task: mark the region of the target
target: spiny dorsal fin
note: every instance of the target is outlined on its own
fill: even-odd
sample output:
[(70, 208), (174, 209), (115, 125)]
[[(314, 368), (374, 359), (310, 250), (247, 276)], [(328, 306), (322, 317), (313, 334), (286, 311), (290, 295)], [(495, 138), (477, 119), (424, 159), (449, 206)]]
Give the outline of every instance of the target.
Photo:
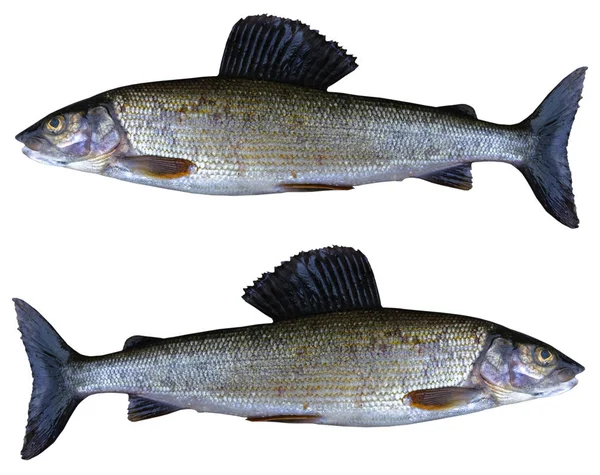
[(335, 42), (326, 40), (324, 36), (300, 22), (267, 15), (259, 15), (241, 19), (233, 28), (229, 36), (222, 59), (219, 76), (224, 77), (266, 80), (292, 84), (325, 90), (358, 67), (353, 56), (349, 54)]
[(282, 321), (316, 314), (375, 308), (381, 307), (376, 281), (368, 261), (364, 254), (351, 248), (334, 246), (301, 253), (276, 268), (273, 273), (266, 273), (251, 286), (245, 289), (243, 299), (276, 321)]
[(453, 105), (445, 106), (438, 107), (439, 110), (451, 112), (455, 114), (467, 116), (476, 119), (477, 115), (475, 110), (472, 106), (465, 104), (457, 104)]
[(417, 177), (430, 182), (441, 185), (464, 190), (468, 190), (472, 188), (472, 181), (471, 164), (467, 163), (462, 165)]
[(128, 418), (129, 420), (135, 422), (165, 415), (181, 410), (182, 408), (144, 398), (139, 396), (129, 395)]

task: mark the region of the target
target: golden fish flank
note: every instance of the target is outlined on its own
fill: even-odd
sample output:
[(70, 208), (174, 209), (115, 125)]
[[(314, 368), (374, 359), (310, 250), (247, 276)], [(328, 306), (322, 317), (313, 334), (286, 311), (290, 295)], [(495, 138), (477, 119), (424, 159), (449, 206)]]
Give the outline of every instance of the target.
[[(562, 81), (531, 116), (517, 125), (500, 125), (478, 120), (472, 107), (464, 105), (430, 107), (387, 100), (325, 92), (328, 87), (357, 68), (355, 59), (339, 46), (299, 22), (268, 16), (253, 16), (236, 23), (229, 37), (218, 76), (133, 85), (109, 91), (55, 112), (16, 136), (25, 145), (24, 153), (35, 160), (144, 184), (197, 193), (235, 195), (322, 190), (347, 190), (358, 185), (413, 177), (464, 190), (472, 188), (471, 163), (483, 161), (499, 161), (512, 164), (524, 174), (539, 200), (548, 212), (568, 227), (578, 226), (566, 149), (569, 132), (581, 97), (585, 68), (578, 69)], [(62, 120), (69, 126), (73, 121), (83, 121), (88, 128), (76, 136), (48, 129), (49, 124)], [(101, 112), (104, 117), (102, 132), (93, 117)], [(262, 50), (264, 45), (273, 45), (271, 52)]]
[(303, 422), (351, 426), (381, 426), (412, 423), (469, 413), (525, 400), (562, 393), (574, 387), (583, 367), (551, 346), (491, 322), (462, 316), (381, 307), (374, 275), (364, 254), (349, 248), (335, 247), (302, 253), (263, 276), (244, 292), (243, 299), (273, 319), (273, 323), (214, 331), (166, 339), (135, 336), (128, 339), (122, 351), (92, 358), (75, 353), (37, 312), (24, 302), (16, 299), (17, 317), (34, 375), (34, 395), (30, 403), (29, 420), (22, 456), (31, 459), (55, 441), (77, 404), (89, 395), (108, 392), (125, 393), (130, 397), (128, 418), (137, 421), (188, 409), (241, 416), (253, 421)]

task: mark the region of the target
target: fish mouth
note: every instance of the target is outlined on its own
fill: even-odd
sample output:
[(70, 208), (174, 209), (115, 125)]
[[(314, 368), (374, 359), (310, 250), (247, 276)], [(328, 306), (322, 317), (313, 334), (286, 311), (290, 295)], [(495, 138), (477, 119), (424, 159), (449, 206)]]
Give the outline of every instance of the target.
[(574, 376), (567, 381), (562, 382), (551, 390), (545, 392), (543, 391), (539, 393), (535, 393), (534, 396), (545, 396), (545, 397), (558, 395), (566, 392), (574, 388), (578, 384), (578, 380)]
[(531, 393), (531, 396), (537, 398), (542, 397), (546, 397), (555, 396), (566, 392), (574, 388), (578, 383), (578, 381), (573, 374), (568, 380), (564, 381), (559, 380), (559, 383), (547, 388), (537, 391)]
[(583, 366), (575, 362), (566, 367), (561, 368), (557, 369), (554, 373), (555, 377), (558, 381), (562, 383), (566, 383), (574, 380), (576, 385), (577, 379), (576, 381), (575, 377), (586, 369)]
[(573, 388), (574, 387), (578, 384), (578, 379), (573, 375), (569, 379), (565, 381), (561, 381), (559, 388), (562, 389), (568, 390)]
[(584, 367), (573, 361), (572, 363), (565, 367), (556, 369), (551, 376), (556, 383), (552, 389), (539, 391), (533, 394), (534, 397), (558, 395), (570, 390), (575, 387), (578, 383), (577, 375), (584, 371)]
[(39, 151), (43, 148), (45, 142), (44, 140), (37, 137), (22, 137), (20, 141), (25, 145), (25, 148), (38, 152)]
[(63, 166), (68, 165), (66, 161), (45, 156), (40, 153), (36, 150), (31, 148), (26, 144), (22, 149), (23, 154), (34, 161), (39, 163), (57, 166)]
[(49, 144), (45, 138), (41, 137), (32, 130), (35, 127), (33, 126), (26, 129), (15, 136), (16, 140), (24, 144), (22, 151), (27, 157), (37, 162), (46, 164), (57, 165), (66, 165), (64, 161), (43, 155), (41, 152)]
[(563, 393), (575, 387), (578, 383), (576, 376), (585, 370), (583, 366), (573, 360), (569, 360), (567, 365), (556, 369), (551, 376), (556, 383), (557, 383), (554, 389), (546, 393), (547, 396), (551, 396)]

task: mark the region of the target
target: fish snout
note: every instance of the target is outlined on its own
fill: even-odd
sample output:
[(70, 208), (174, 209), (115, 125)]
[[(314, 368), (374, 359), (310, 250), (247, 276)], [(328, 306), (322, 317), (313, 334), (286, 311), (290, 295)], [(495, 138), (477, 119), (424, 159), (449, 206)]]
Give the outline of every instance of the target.
[(18, 141), (22, 143), (26, 143), (24, 141), (29, 130), (30, 129), (26, 129), (16, 135), (15, 138)]
[(563, 355), (562, 359), (563, 361), (564, 367), (569, 369), (576, 375), (584, 371), (585, 367), (574, 360), (564, 355)]
[(40, 121), (27, 128), (16, 135), (15, 138), (18, 141), (28, 146), (27, 141), (33, 138), (37, 138)]
[(578, 363), (573, 361), (573, 363), (575, 367), (576, 373), (574, 374), (578, 374), (584, 371), (585, 369), (586, 368), (582, 365)]
[(34, 124), (21, 132), (15, 136), (15, 139), (23, 144), (24, 144), (23, 152), (29, 156), (28, 152), (41, 152), (45, 146), (49, 145), (46, 139), (39, 133), (37, 124)]

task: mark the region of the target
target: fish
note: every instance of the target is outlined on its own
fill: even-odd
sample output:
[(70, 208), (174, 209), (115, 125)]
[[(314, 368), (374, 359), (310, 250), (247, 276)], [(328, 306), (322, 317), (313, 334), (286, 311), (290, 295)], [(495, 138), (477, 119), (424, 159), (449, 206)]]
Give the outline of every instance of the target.
[(358, 68), (355, 56), (301, 22), (267, 15), (249, 16), (235, 24), (227, 41), (218, 76), (138, 84), (114, 89), (53, 112), (16, 136), (24, 145), (23, 152), (34, 161), (94, 173), (131, 182), (188, 192), (219, 195), (249, 195), (296, 191), (349, 190), (362, 184), (418, 178), (441, 185), (464, 190), (472, 188), (471, 163), (491, 161), (510, 163), (521, 171), (545, 210), (564, 225), (574, 229), (578, 222), (567, 155), (568, 139), (581, 96), (586, 67), (578, 69), (564, 79), (528, 118), (515, 125), (500, 125), (478, 119), (474, 109), (466, 104), (432, 107), (383, 99), (328, 92), (327, 88)]
[(383, 308), (374, 275), (366, 256), (353, 248), (333, 246), (299, 254), (263, 275), (244, 291), (243, 299), (272, 319), (272, 323), (225, 329), (168, 338), (133, 336), (126, 340), (123, 350), (101, 356), (84, 356), (74, 351), (36, 310), (22, 300), (15, 299), (18, 324), (33, 373), (33, 387), (22, 457), (27, 460), (38, 455), (55, 441), (80, 401), (99, 392), (129, 394), (128, 419), (136, 422), (186, 409), (245, 417), (251, 421), (326, 424), (344, 426), (387, 426), (408, 424), (471, 413), (503, 405), (564, 393), (574, 387), (584, 367), (546, 343), (494, 323), (477, 318), (433, 312)]

